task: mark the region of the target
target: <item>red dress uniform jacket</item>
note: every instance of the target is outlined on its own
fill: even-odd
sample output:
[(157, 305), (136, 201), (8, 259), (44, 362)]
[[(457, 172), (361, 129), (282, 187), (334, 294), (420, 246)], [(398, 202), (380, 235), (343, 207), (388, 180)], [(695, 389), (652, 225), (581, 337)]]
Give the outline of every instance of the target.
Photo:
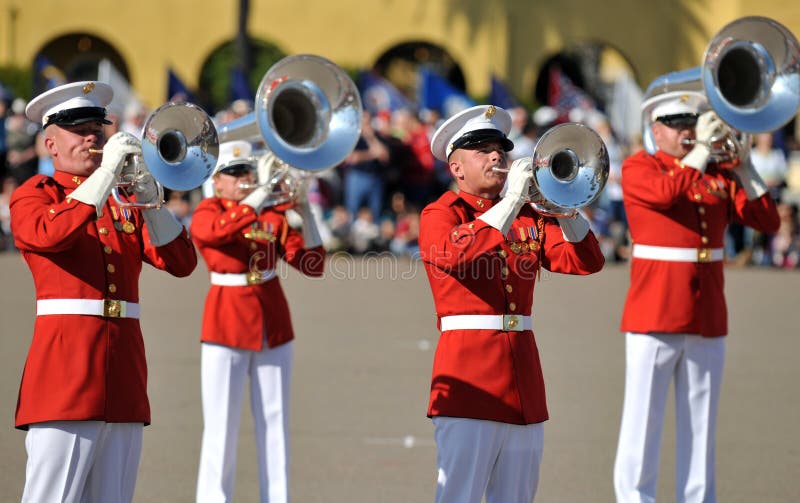
[[(515, 220), (510, 235), (506, 236), (477, 218), (494, 205), (492, 201), (464, 193), (447, 192), (440, 199), (426, 207), (421, 214), (420, 250), (432, 290), (437, 316), (474, 315), (531, 314), (535, 279), (540, 266), (555, 272), (584, 275), (599, 271), (605, 262), (597, 241), (591, 231), (580, 244), (565, 241), (561, 229), (555, 220), (539, 216), (529, 205), (525, 205)], [(515, 424), (539, 423), (548, 419), (544, 385), (538, 351), (532, 331), (469, 330), (442, 331), (435, 353), (428, 415), (483, 419)]]
[[(679, 159), (659, 151), (652, 155), (642, 151), (626, 159), (622, 167), (623, 197), (633, 243), (667, 247), (692, 248), (722, 248), (727, 224), (734, 220), (766, 233), (774, 233), (780, 225), (775, 203), (768, 194), (750, 202), (731, 172), (709, 164), (705, 174), (682, 164)], [(708, 337), (724, 336), (728, 333), (722, 261), (700, 263), (642, 259), (633, 257), (631, 267), (631, 279), (621, 324), (621, 331), (640, 333), (657, 332), (697, 334)]]
[[(162, 247), (152, 247), (140, 210), (121, 210), (110, 197), (99, 219), (93, 206), (66, 198), (85, 178), (56, 171), (53, 178), (36, 175), (14, 191), (10, 205), (11, 221), (15, 242), (32, 272), (37, 299), (111, 299), (139, 302), (138, 282), (143, 261), (179, 277), (189, 276), (196, 266), (197, 257), (187, 232)], [(16, 426), (21, 429), (32, 423), (55, 420), (97, 420), (109, 422), (150, 422), (150, 410), (147, 395), (147, 371), (144, 346), (138, 319), (68, 314), (37, 316), (32, 341), (23, 374), (16, 411)]]
[[(199, 203), (192, 217), (191, 234), (211, 273), (243, 274), (252, 271), (274, 270), (279, 257), (309, 277), (320, 277), (324, 272), (325, 251), (321, 246), (305, 250), (302, 235), (288, 225), (284, 213), (275, 209), (266, 209), (259, 215), (249, 206), (219, 198), (208, 198)], [(286, 343), (294, 338), (289, 308), (278, 277), (264, 283), (244, 286), (229, 286), (211, 285), (205, 303), (201, 340), (236, 348), (259, 351), (263, 348), (264, 332), (269, 348)]]

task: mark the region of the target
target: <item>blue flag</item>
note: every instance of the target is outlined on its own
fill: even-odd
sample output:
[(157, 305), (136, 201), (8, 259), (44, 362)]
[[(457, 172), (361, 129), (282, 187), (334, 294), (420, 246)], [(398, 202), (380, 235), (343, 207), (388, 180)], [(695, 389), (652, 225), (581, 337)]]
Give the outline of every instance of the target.
[(491, 75), (491, 89), (489, 99), (489, 104), (501, 107), (507, 110), (521, 106), (519, 102), (507, 86), (494, 75)]
[(46, 57), (42, 55), (38, 55), (35, 59), (34, 64), (37, 79), (41, 84), (41, 88), (48, 90), (67, 83), (67, 79), (64, 73)]
[(197, 102), (193, 94), (178, 77), (170, 67), (168, 70), (168, 78), (167, 101), (178, 102), (176, 103), (191, 102)]
[(246, 100), (250, 102), (254, 101), (255, 97), (250, 87), (246, 74), (238, 67), (233, 67), (231, 74), (231, 79), (229, 93), (231, 102), (238, 100)]
[(420, 81), (419, 86), (419, 103), (421, 108), (438, 111), (444, 120), (457, 113), (470, 107), (475, 106), (475, 102), (471, 99), (462, 91), (456, 88), (444, 78), (433, 71), (424, 67), (420, 67), (419, 74)]
[(363, 104), (366, 109), (373, 114), (386, 110), (393, 111), (400, 109), (412, 109), (413, 105), (409, 99), (393, 85), (389, 81), (372, 71), (361, 71), (357, 78), (357, 86), (360, 92)]

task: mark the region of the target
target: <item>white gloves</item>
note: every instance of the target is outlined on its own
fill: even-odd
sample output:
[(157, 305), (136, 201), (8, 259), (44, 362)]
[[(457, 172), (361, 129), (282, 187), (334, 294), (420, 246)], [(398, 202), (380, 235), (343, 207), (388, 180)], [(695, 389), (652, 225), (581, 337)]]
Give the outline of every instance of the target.
[(524, 157), (514, 161), (508, 173), (506, 193), (502, 200), (478, 218), (498, 230), (505, 235), (522, 207), (528, 199), (528, 191), (533, 173), (531, 157)]
[(257, 182), (260, 186), (255, 189), (239, 202), (252, 207), (256, 212), (260, 212), (264, 205), (272, 190), (272, 187), (268, 185), (272, 176), (272, 172), (277, 158), (273, 153), (269, 151), (259, 158), (257, 166)]
[(304, 248), (308, 249), (320, 246), (323, 244), (317, 225), (313, 212), (307, 200), (305, 200), (294, 206), (294, 210), (299, 214), (303, 221), (302, 228), (302, 232), (304, 243)]
[(743, 189), (747, 195), (748, 200), (753, 200), (758, 198), (768, 192), (768, 187), (753, 166), (749, 158), (742, 160), (740, 164), (734, 168), (732, 170), (738, 179)]
[(565, 240), (572, 243), (581, 242), (587, 235), (590, 229), (590, 224), (579, 212), (574, 217), (556, 218), (562, 230), (562, 233)]
[(271, 178), (274, 165), (277, 159), (274, 153), (268, 151), (259, 158), (257, 165), (257, 179), (259, 184), (267, 184)]
[(142, 167), (144, 173), (137, 181), (134, 186), (134, 193), (136, 196), (137, 203), (144, 204), (156, 204), (160, 205), (162, 202), (163, 194), (155, 180), (146, 168), (147, 167)]
[(161, 246), (170, 242), (180, 235), (183, 230), (183, 226), (177, 220), (173, 214), (165, 207), (161, 207), (156, 209), (146, 209), (142, 211), (146, 226), (147, 226), (151, 244), (155, 246)]
[(695, 136), (696, 140), (695, 147), (682, 159), (682, 163), (699, 171), (704, 172), (709, 158), (711, 154), (711, 147), (710, 140), (724, 136), (728, 131), (728, 126), (712, 111), (703, 113), (699, 118), (695, 130)]
[(127, 156), (135, 154), (141, 155), (141, 145), (139, 140), (134, 136), (128, 133), (118, 132), (107, 141), (103, 148), (103, 156), (100, 166), (79, 186), (70, 194), (71, 198), (96, 207), (96, 211), (98, 216), (102, 213), (102, 209), (106, 202), (113, 187), (117, 183), (124, 163)]
[(259, 186), (239, 202), (242, 204), (251, 206), (257, 213), (261, 211), (271, 191), (270, 187), (264, 186)]

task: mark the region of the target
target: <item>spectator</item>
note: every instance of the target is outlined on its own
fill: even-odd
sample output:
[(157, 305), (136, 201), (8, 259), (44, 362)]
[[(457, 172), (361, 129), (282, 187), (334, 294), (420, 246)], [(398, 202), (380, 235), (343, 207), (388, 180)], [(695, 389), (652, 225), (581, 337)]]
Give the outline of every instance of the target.
[(362, 130), (361, 135), (354, 149), (345, 160), (347, 167), (344, 180), (344, 199), (345, 207), (351, 215), (356, 215), (363, 204), (367, 205), (372, 215), (381, 215), (385, 183), (385, 174), (389, 166), (390, 156), (387, 139), (373, 129), (369, 112), (364, 111), (362, 115)]
[(26, 101), (18, 97), (12, 103), (12, 114), (5, 120), (6, 130), (6, 140), (7, 154), (6, 163), (7, 175), (14, 177), (20, 185), (36, 173), (38, 166), (38, 160), (36, 155), (35, 142), (36, 135), (40, 127), (25, 116)]
[(380, 229), (374, 220), (374, 216), (370, 209), (366, 208), (362, 208), (358, 211), (356, 219), (353, 222), (350, 231), (350, 237), (351, 251), (356, 254), (362, 254), (372, 249), (375, 241), (380, 236)]
[(9, 207), (12, 193), (18, 185), (16, 181), (13, 177), (6, 177), (2, 179), (2, 189), (0, 192), (0, 251), (9, 251), (16, 250), (11, 232), (10, 208)]

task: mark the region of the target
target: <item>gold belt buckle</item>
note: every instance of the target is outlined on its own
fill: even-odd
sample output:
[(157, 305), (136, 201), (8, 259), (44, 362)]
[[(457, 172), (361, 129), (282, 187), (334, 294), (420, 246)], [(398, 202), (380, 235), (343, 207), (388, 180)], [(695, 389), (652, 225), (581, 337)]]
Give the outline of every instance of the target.
[(123, 307), (122, 302), (124, 302), (119, 300), (103, 299), (103, 316), (111, 318), (118, 318), (123, 316), (122, 307)]
[(520, 315), (503, 315), (503, 331), (522, 331), (523, 327), (521, 322), (522, 320)]
[(251, 271), (246, 274), (246, 281), (248, 285), (258, 285), (262, 283), (262, 274), (257, 271)]
[(697, 248), (697, 263), (708, 263), (712, 262), (712, 254), (710, 248)]

